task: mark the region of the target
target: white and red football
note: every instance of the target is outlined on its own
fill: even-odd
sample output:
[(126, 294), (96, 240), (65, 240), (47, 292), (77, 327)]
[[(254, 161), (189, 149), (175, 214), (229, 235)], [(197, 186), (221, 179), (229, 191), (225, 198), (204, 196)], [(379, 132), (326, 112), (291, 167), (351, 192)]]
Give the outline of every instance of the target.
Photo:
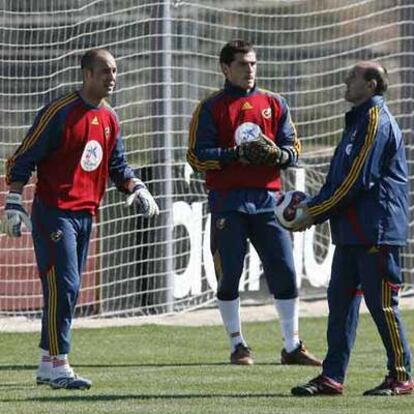
[(306, 193), (299, 191), (294, 190), (285, 193), (278, 199), (276, 207), (275, 214), (279, 222), (283, 227), (287, 229), (291, 229), (302, 215), (303, 211), (301, 208), (297, 209), (296, 206), (305, 200), (309, 197)]

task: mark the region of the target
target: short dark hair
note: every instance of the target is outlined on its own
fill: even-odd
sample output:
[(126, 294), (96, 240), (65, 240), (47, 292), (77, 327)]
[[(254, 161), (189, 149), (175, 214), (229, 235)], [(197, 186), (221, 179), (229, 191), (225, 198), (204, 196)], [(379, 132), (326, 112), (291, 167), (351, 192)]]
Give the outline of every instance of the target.
[(246, 54), (254, 50), (253, 44), (247, 41), (242, 40), (238, 39), (239, 40), (233, 40), (227, 43), (222, 49), (220, 53), (220, 58), (219, 56), (220, 63), (224, 63), (228, 65), (234, 60), (237, 53), (241, 53)]
[(383, 95), (388, 89), (389, 81), (388, 73), (385, 67), (381, 65), (377, 67), (372, 67), (366, 68), (363, 74), (363, 78), (367, 81), (376, 80), (377, 86), (375, 90), (375, 94), (379, 95)]
[(96, 65), (96, 63), (101, 57), (103, 53), (108, 53), (110, 52), (105, 49), (101, 48), (95, 48), (97, 49), (92, 49), (86, 52), (81, 58), (80, 65), (82, 70), (83, 69), (93, 70)]

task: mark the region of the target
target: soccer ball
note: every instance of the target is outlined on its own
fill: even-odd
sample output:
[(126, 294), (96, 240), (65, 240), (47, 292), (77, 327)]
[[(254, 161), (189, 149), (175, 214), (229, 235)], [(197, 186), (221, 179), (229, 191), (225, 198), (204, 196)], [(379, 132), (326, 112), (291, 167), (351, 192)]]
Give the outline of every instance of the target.
[(295, 191), (289, 191), (282, 195), (277, 202), (275, 214), (279, 222), (284, 228), (289, 229), (293, 228), (298, 219), (303, 215), (303, 211), (301, 208), (297, 209), (295, 207), (302, 202), (308, 198), (308, 195), (303, 192), (293, 190)]

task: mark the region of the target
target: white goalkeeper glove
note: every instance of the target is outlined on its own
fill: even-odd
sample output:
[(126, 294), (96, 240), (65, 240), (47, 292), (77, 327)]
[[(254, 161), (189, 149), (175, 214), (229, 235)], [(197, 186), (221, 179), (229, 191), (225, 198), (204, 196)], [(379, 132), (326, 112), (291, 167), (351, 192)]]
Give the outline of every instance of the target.
[(141, 214), (147, 218), (155, 216), (159, 214), (159, 208), (155, 200), (142, 181), (136, 178), (133, 178), (128, 186), (131, 193), (128, 197), (125, 204), (127, 207), (131, 206), (134, 202), (137, 206), (139, 214)]
[(9, 192), (6, 198), (5, 203), (6, 201), (2, 226), (2, 232), (11, 237), (21, 237), (21, 226), (23, 222), (27, 229), (30, 233), (32, 231), (32, 227), (30, 218), (27, 212), (23, 207), (22, 202), (22, 194), (15, 192)]

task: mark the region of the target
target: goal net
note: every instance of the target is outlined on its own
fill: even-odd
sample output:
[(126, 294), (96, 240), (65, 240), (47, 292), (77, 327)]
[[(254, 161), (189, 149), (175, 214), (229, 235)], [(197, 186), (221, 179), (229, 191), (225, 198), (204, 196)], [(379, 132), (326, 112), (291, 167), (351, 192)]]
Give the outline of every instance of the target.
[[(156, 197), (161, 209), (159, 218), (146, 220), (122, 206), (124, 199), (110, 183), (94, 229), (77, 312), (80, 317), (146, 315), (176, 312), (201, 306), (213, 300), (216, 284), (209, 248), (209, 217), (202, 177), (192, 171), (185, 161), (190, 118), (197, 102), (222, 86), (223, 78), (218, 66), (218, 52), (230, 39), (245, 38), (255, 43), (258, 56), (258, 82), (260, 87), (278, 92), (287, 98), (302, 142), (303, 150), (300, 168), (285, 174), (285, 189), (301, 188), (313, 194), (321, 186), (335, 146), (341, 135), (344, 113), (348, 108), (343, 99), (343, 77), (358, 59), (378, 59), (389, 69), (391, 80), (388, 103), (404, 131), (411, 181), (413, 177), (414, 148), (413, 129), (414, 5), (411, 0), (202, 0), (195, 1), (165, 0), (69, 0), (62, 2), (39, 0), (35, 2), (1, 0), (0, 5), (0, 204), (2, 208), (7, 190), (4, 180), (4, 163), (20, 143), (38, 110), (47, 102), (80, 86), (79, 58), (87, 50), (94, 47), (108, 48), (116, 57), (119, 71), (117, 88), (111, 100), (120, 117), (128, 159)], [(42, 300), (30, 236), (25, 234), (19, 239), (13, 240), (0, 235), (0, 315), (39, 316)], [(332, 251), (327, 224), (293, 237), (296, 266), (304, 297), (323, 292), (328, 280)], [(254, 250), (250, 248), (240, 289), (255, 296), (264, 290), (260, 262)], [(403, 255), (404, 284), (408, 289), (414, 282), (413, 212), (411, 206), (410, 239)], [(23, 193), (29, 211), (35, 183), (35, 176)], [(414, 205), (412, 189), (409, 204)]]

